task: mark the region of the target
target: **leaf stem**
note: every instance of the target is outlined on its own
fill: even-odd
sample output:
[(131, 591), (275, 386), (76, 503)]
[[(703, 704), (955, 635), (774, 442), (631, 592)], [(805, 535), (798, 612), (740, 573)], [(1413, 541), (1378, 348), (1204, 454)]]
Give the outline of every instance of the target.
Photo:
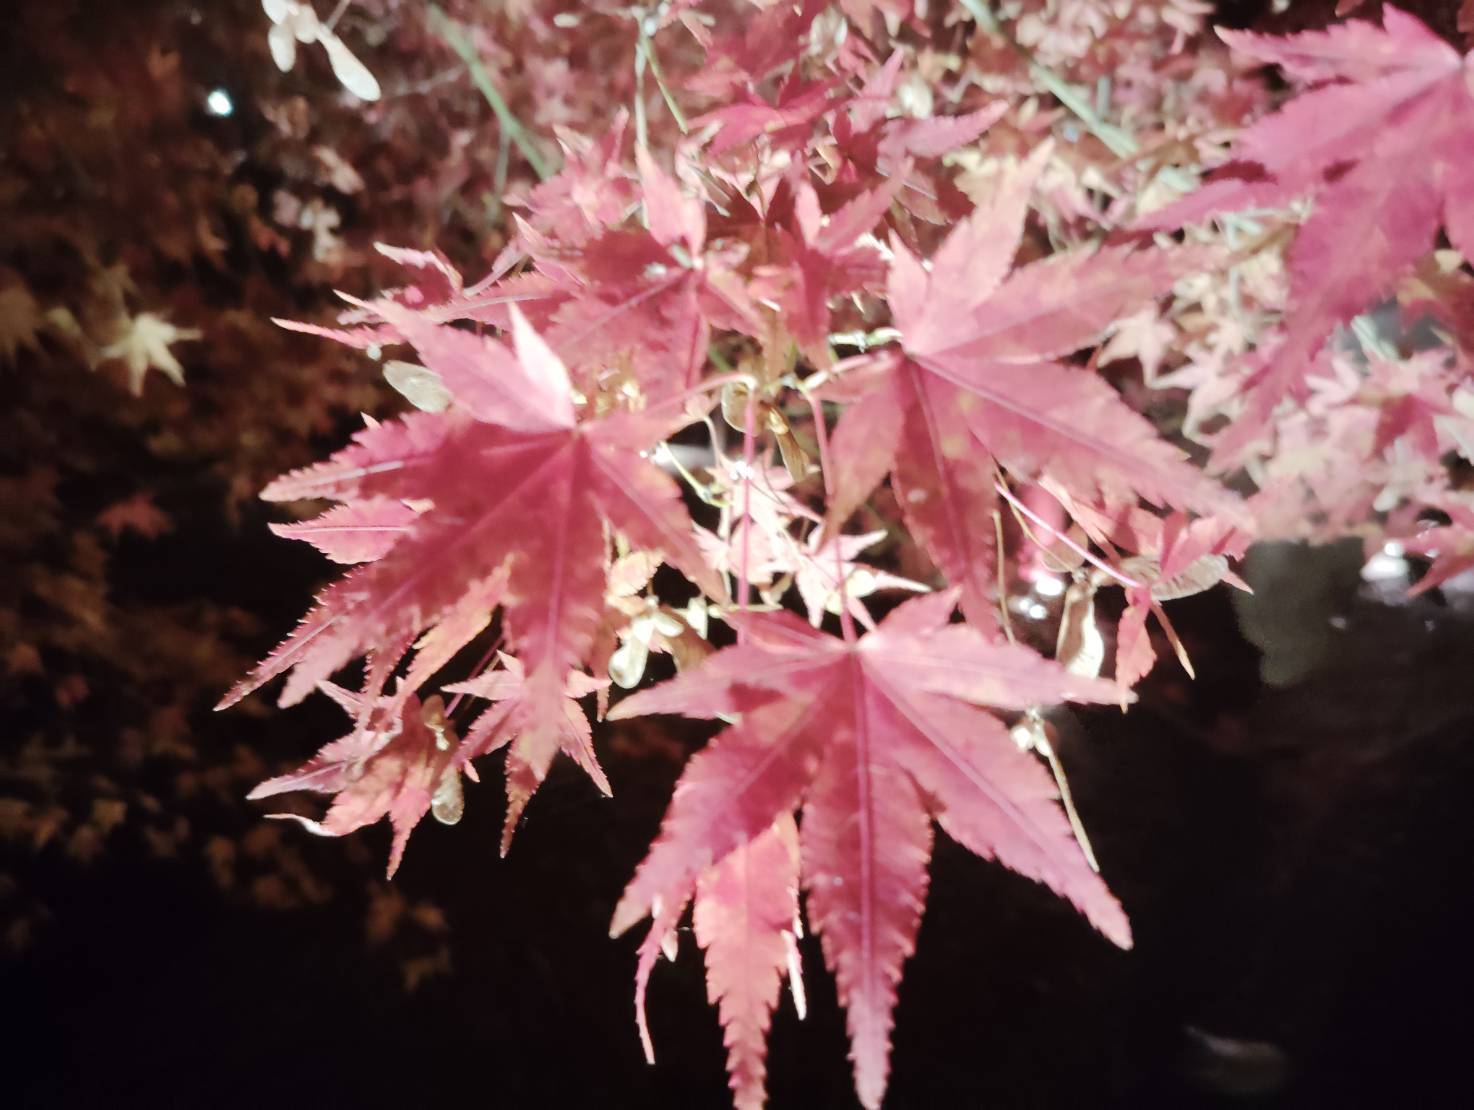
[(998, 586), (1000, 619), (1007, 641), (1011, 644), (1016, 643), (1008, 606), (1009, 597), (1005, 545), (1001, 514), (995, 509), (992, 513), (995, 532), (996, 574)]
[(334, 31), (337, 24), (352, 2), (352, 0), (340, 0), (336, 8), (327, 20), (323, 23), (323, 27), (330, 32)]
[(1053, 774), (1060, 796), (1061, 802), (1078, 844), (1091, 870), (1099, 874), (1100, 868), (1089, 837), (1076, 808), (1064, 769), (1052, 745), (1046, 740), (1043, 746), (1046, 760)]
[(440, 38), (457, 54), (465, 65), (473, 81), (494, 112), (503, 131), (517, 147), (540, 180), (548, 180), (555, 171), (539, 151), (526, 130), (512, 112), (493, 82), (472, 41), (463, 28), (448, 16), (438, 4), (432, 2), (428, 8), (431, 25)]
[(681, 461), (678, 455), (666, 444), (662, 443), (665, 453), (661, 461), (667, 461), (682, 479), (686, 481), (696, 495), (703, 503), (716, 507), (720, 507), (722, 503), (707, 484), (701, 482)]
[(752, 480), (755, 455), (757, 390), (749, 388), (744, 418), (743, 473), (743, 492), (740, 525), (743, 529), (738, 580), (737, 605), (742, 611), (747, 608), (750, 596), (749, 563), (752, 526), (750, 517)]
[(1126, 576), (1092, 554), (1085, 548), (1051, 526), (1016, 498), (1004, 483), (998, 482), (995, 488), (1015, 510), (1044, 530), (1056, 540), (1068, 547), (1083, 559), (1125, 587), (1135, 589), (1146, 585)]
[[(833, 544), (836, 574), (840, 622), (843, 636), (847, 643), (854, 643), (857, 638), (853, 617), (848, 608), (847, 584), (841, 535), (838, 531), (832, 536), (824, 536), (825, 541)], [(827, 429), (821, 401), (806, 391), (803, 395), (808, 403), (813, 419), (820, 469), (825, 492), (826, 504), (833, 498), (833, 477), (828, 458), (828, 440)]]
[(688, 133), (689, 129), (687, 122), (665, 81), (650, 37), (641, 21), (639, 28), (638, 50), (644, 58), (668, 109), (682, 134)]
[[(1118, 158), (1129, 161), (1142, 153), (1136, 139), (1124, 129), (1105, 120), (1090, 103), (1089, 97), (1058, 74), (1038, 62), (1029, 50), (1015, 40), (1002, 26), (989, 5), (982, 0), (961, 0), (962, 5), (985, 32), (1002, 38), (1028, 65), (1030, 76), (1079, 120), (1081, 124)], [(1181, 186), (1184, 193), (1192, 184), (1181, 171), (1169, 167), (1159, 172), (1175, 187)]]

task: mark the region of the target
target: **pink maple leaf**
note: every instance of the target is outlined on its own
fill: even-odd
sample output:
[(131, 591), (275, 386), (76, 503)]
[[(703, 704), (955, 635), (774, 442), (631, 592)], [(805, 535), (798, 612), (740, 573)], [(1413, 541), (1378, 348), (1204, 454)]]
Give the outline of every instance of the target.
[(419, 509), (397, 500), (386, 498), (369, 498), (337, 506), (310, 521), (296, 524), (270, 524), (271, 531), (283, 538), (302, 540), (312, 544), (335, 562), (350, 563), (373, 561), (385, 555), (399, 539), (411, 532), (411, 524), (419, 516)]
[[(222, 701), (227, 706), (280, 673), (291, 671), (280, 701), (290, 705), (360, 654), (440, 633), (434, 655), (446, 660), (484, 626), (491, 610), (501, 604), (509, 646), (526, 668), (527, 712), (520, 725), (530, 747), (555, 741), (567, 723), (563, 697), (571, 674), (590, 657), (601, 618), (606, 576), (606, 523), (639, 547), (661, 553), (716, 597), (724, 594), (721, 580), (703, 561), (675, 483), (641, 454), (684, 419), (671, 411), (626, 412), (578, 423), (565, 367), (517, 313), (513, 315), (513, 347), (434, 323), (393, 302), (377, 302), (372, 308), (415, 345), (424, 364), (438, 374), (454, 401), (450, 408), (371, 427), (329, 461), (280, 479), (264, 493), (273, 500), (324, 497), (352, 506), (429, 502), (385, 552), (328, 588), (297, 630)], [(419, 682), (431, 677), (426, 666), (411, 671)]]
[(1438, 499), (1434, 507), (1449, 517), (1448, 523), (1427, 526), (1403, 543), (1405, 550), (1430, 560), (1431, 566), (1413, 588), (1413, 593), (1420, 593), (1442, 585), (1457, 576), (1474, 569), (1474, 503), (1466, 496), (1449, 494)]
[(1235, 512), (1235, 498), (1206, 477), (1094, 372), (1055, 361), (1100, 339), (1113, 321), (1136, 310), (1202, 262), (1200, 256), (1115, 248), (1059, 254), (1008, 273), (1022, 234), (1030, 190), (1042, 163), (1042, 152), (1004, 182), (993, 199), (947, 237), (927, 268), (897, 242), (888, 292), (904, 355), (886, 357), (869, 371), (876, 383), (872, 391), (847, 409), (835, 430), (830, 456), (836, 486), (830, 522), (840, 524), (889, 469), (909, 528), (953, 584), (961, 587), (963, 609), (975, 624), (990, 626), (994, 554), (995, 464), (1029, 478), (1043, 472), (1083, 499), (1135, 504), (1138, 499), (1204, 513)]
[(574, 760), (606, 797), (612, 792), (593, 750), (590, 724), (577, 699), (603, 688), (605, 684), (581, 672), (571, 672), (565, 685), (562, 715), (556, 731), (527, 727), (528, 716), (540, 710), (531, 696), (523, 668), (519, 660), (502, 654), (502, 668), (445, 688), (448, 693), (463, 693), (485, 698), (494, 703), (468, 727), (460, 754), (466, 761), (509, 746), (506, 775), (507, 808), (500, 850), (505, 857), (522, 813), (544, 780), (554, 758), (560, 750)]
[(884, 265), (877, 250), (856, 242), (884, 216), (903, 180), (895, 175), (875, 189), (858, 194), (840, 209), (827, 215), (822, 212), (815, 190), (805, 182), (796, 189), (794, 211), (797, 234), (779, 229), (776, 238), (785, 256), (763, 268), (750, 288), (754, 298), (777, 305), (794, 339), (815, 365), (826, 366), (832, 361), (828, 342), (832, 302), (850, 293), (869, 286), (879, 287), (885, 275)]
[[(693, 919), (696, 939), (705, 952), (708, 999), (717, 1007), (727, 1049), (729, 1081), (736, 1110), (761, 1110), (766, 1102), (766, 1036), (785, 976), (789, 977), (800, 1018), (805, 1008), (798, 949), (800, 869), (799, 834), (792, 814), (784, 814), (750, 843), (739, 846), (696, 878)], [(684, 913), (687, 898), (654, 907), (652, 928), (640, 947), (636, 975), (636, 1020), (647, 1061), (654, 1063), (654, 1051), (648, 1028), (645, 999), (649, 978), (660, 952), (675, 956), (675, 924)]]
[(698, 878), (693, 911), (694, 933), (706, 955), (708, 998), (718, 1009), (728, 1053), (728, 1068), (735, 1110), (760, 1110), (764, 1103), (766, 1035), (785, 975), (794, 983), (798, 1000), (799, 967), (795, 933), (799, 912), (800, 863), (798, 833), (791, 816), (783, 816), (751, 843), (738, 848)]
[(1170, 227), (1243, 208), (1280, 206), (1299, 196), (1312, 195), (1316, 204), (1289, 253), (1290, 305), (1281, 337), (1258, 355), (1244, 414), (1215, 445), (1217, 459), (1229, 464), (1266, 431), (1272, 410), (1288, 394), (1303, 400), (1307, 372), (1335, 328), (1365, 310), (1432, 246), (1440, 223), (1465, 258), (1474, 257), (1474, 179), (1467, 170), (1474, 158), (1474, 95), (1468, 82), (1469, 61), (1412, 16), (1384, 5), (1382, 27), (1360, 20), (1283, 38), (1228, 31), (1219, 33), (1237, 52), (1282, 68), (1292, 79), (1316, 86), (1241, 133), (1234, 148), (1234, 162), (1196, 193), (1143, 221), (1141, 226)]
[[(300, 789), (336, 795), (322, 821), (288, 813), (270, 816), (293, 820), (320, 836), (343, 836), (388, 817), (394, 831), (387, 872), (390, 878), (398, 868), (410, 833), (430, 809), (437, 796), (459, 795), (462, 760), (440, 717), (438, 697), (422, 704), (417, 697), (360, 696), (328, 682), (321, 687), (357, 722), (352, 733), (327, 745), (298, 770), (261, 783), (247, 797), (257, 800)], [(436, 814), (449, 824), (460, 818), (459, 806)]]
[(865, 1107), (878, 1107), (886, 1087), (892, 1014), (903, 963), (913, 949), (926, 889), (933, 817), (962, 845), (1044, 883), (1071, 900), (1113, 941), (1130, 946), (1127, 918), (1076, 845), (1046, 769), (1017, 748), (1004, 724), (982, 707), (1021, 709), (1064, 699), (1116, 703), (1131, 696), (1111, 683), (1077, 676), (1021, 647), (990, 643), (969, 626), (948, 623), (955, 593), (909, 600), (856, 643), (816, 631), (785, 613), (732, 616), (745, 640), (659, 687), (638, 693), (614, 708), (613, 718), (660, 711), (702, 717), (737, 713), (741, 718), (690, 761), (677, 786), (659, 836), (620, 899), (610, 929), (618, 935), (647, 914), (656, 914), (655, 943), (668, 931), (703, 873), (764, 833), (774, 821), (802, 806), (802, 875), (810, 914), (847, 1011), (857, 1090)]

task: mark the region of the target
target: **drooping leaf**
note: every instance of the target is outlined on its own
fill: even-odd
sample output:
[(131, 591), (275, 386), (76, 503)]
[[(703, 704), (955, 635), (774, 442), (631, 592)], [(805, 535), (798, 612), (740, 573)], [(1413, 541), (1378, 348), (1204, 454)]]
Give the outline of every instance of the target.
[(1046, 770), (1019, 752), (1002, 724), (979, 707), (1021, 708), (1065, 699), (1114, 702), (1130, 696), (1110, 683), (1076, 676), (1020, 647), (989, 643), (972, 628), (947, 623), (955, 594), (908, 601), (856, 644), (832, 638), (782, 614), (733, 617), (747, 638), (661, 686), (635, 695), (614, 708), (614, 718), (652, 712), (739, 713), (740, 719), (691, 760), (675, 791), (659, 837), (616, 907), (611, 931), (618, 934), (660, 906), (684, 905), (701, 875), (762, 835), (773, 822), (803, 805), (802, 876), (814, 922), (848, 1013), (857, 1090), (866, 1107), (878, 1107), (885, 1088), (896, 983), (912, 949), (925, 891), (933, 817), (968, 846), (1044, 883), (1070, 899), (1114, 942), (1131, 943), (1125, 916), (1076, 846)]
[(418, 697), (388, 698), (374, 693), (363, 698), (327, 683), (323, 688), (351, 714), (359, 718), (352, 733), (326, 746), (299, 770), (261, 783), (247, 797), (253, 801), (300, 789), (336, 795), (321, 822), (290, 813), (273, 816), (294, 820), (313, 833), (326, 836), (343, 836), (387, 817), (394, 828), (387, 873), (391, 878), (399, 867), (411, 831), (430, 809), (437, 793), (448, 780), (458, 786), (463, 760), (438, 719), (438, 698), (422, 704)]
[(799, 834), (791, 817), (785, 816), (747, 845), (735, 849), (697, 880), (692, 922), (697, 941), (706, 953), (708, 999), (718, 1008), (728, 1054), (728, 1072), (736, 1110), (760, 1110), (765, 1103), (766, 1041), (772, 1013), (779, 1000), (783, 980), (797, 965), (794, 931), (799, 913)]
[(539, 709), (530, 699), (526, 677), (518, 659), (502, 655), (502, 667), (466, 682), (445, 687), (449, 694), (470, 694), (493, 702), (466, 730), (461, 757), (468, 760), (509, 746), (506, 776), (507, 807), (500, 850), (505, 857), (522, 813), (545, 778), (554, 756), (561, 750), (583, 769), (606, 797), (612, 791), (593, 751), (591, 728), (578, 699), (601, 688), (603, 683), (576, 671), (569, 676), (556, 732), (527, 728), (527, 716)]

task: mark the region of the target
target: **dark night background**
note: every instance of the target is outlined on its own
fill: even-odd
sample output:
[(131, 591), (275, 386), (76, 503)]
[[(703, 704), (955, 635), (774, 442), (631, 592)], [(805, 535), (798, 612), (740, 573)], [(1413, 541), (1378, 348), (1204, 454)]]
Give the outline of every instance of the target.
[[(608, 803), (567, 763), (557, 763), (506, 860), (496, 858), (503, 803), (491, 768), (457, 828), (421, 825), (391, 890), (381, 880), (387, 828), (332, 842), (267, 822), (242, 797), (254, 780), (306, 755), (338, 726), (329, 709), (209, 711), (224, 686), (287, 629), (328, 570), (314, 554), (272, 537), (252, 493), (271, 475), (343, 441), (356, 413), (390, 403), (341, 351), (273, 329), (269, 315), (322, 318), (333, 286), (375, 288), (371, 239), (441, 245), (472, 272), (500, 245), (470, 198), (485, 190), (489, 166), (473, 158), (436, 177), (434, 204), (408, 186), (444, 157), (456, 123), (483, 115), (473, 98), (421, 120), (422, 162), (401, 154), (402, 120), (355, 139), (349, 111), (315, 103), (310, 129), (268, 125), (254, 97), (286, 113), (313, 79), (271, 69), (259, 3), (16, 1), (0, 34), (0, 290), (22, 282), (40, 305), (69, 304), (86, 330), (97, 305), (162, 312), (205, 338), (174, 347), (190, 378), (183, 391), (151, 374), (142, 399), (53, 336), (0, 355), (0, 997), (8, 1017), (1, 1102), (20, 1107), (503, 1106), (717, 1107), (726, 1105), (722, 1045), (693, 942), (655, 972), (650, 1001), (658, 1066), (644, 1064), (632, 1017), (634, 940), (606, 938), (613, 901), (654, 833), (684, 755), (707, 735), (667, 720), (604, 729), (601, 752), (617, 799)], [(1474, 820), (1474, 608), (1453, 592), (1396, 604), (1356, 578), (1357, 552), (1277, 549), (1250, 560), (1251, 602), (1216, 591), (1171, 609), (1202, 676), (1195, 684), (1164, 662), (1132, 710), (1061, 718), (1062, 757), (1104, 870), (1135, 924), (1137, 949), (1120, 954), (1048, 892), (939, 839), (925, 921), (901, 991), (889, 1107), (1463, 1107), (1474, 1103), (1465, 1062), (1474, 1025)], [(841, 1014), (813, 939), (803, 941), (810, 1014), (801, 1026), (785, 996), (771, 1037), (770, 1094), (774, 1108), (853, 1106)], [(322, 175), (311, 151), (327, 143), (362, 173), (367, 187), (326, 193), (341, 215), (342, 254), (320, 259), (307, 236), (278, 244), (262, 227), (276, 190), (305, 195)], [(1223, 19), (1264, 28), (1315, 24), (1333, 5), (1220, 4)], [(163, 532), (105, 523), (108, 510), (145, 492), (169, 523)], [(213, 86), (233, 90), (236, 116), (212, 120), (199, 107)], [(122, 264), (134, 288), (98, 292), (98, 274)], [(1447, 30), (1457, 4), (1406, 5)]]

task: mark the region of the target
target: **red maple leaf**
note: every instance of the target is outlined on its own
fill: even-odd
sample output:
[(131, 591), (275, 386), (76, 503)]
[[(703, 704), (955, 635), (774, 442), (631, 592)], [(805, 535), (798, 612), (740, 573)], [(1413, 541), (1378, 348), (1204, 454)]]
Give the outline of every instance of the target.
[(563, 243), (574, 244), (588, 241), (622, 222), (631, 204), (637, 199), (636, 189), (622, 159), (629, 114), (622, 108), (599, 139), (590, 140), (567, 134), (559, 136), (564, 152), (564, 163), (558, 174), (530, 189), (524, 197), (514, 190), (503, 199), (508, 205), (525, 208), (536, 225)]
[(803, 0), (800, 4), (719, 9), (701, 14), (725, 22), (721, 33), (713, 34), (704, 19), (683, 20), (687, 28), (706, 49), (705, 64), (686, 81), (687, 87), (725, 100), (759, 83), (773, 70), (790, 61), (802, 50), (812, 23), (827, 5), (824, 0)]
[(718, 1008), (728, 1054), (728, 1066), (735, 1110), (760, 1110), (764, 1103), (766, 1033), (786, 973), (798, 988), (798, 956), (795, 938), (799, 909), (800, 859), (797, 827), (790, 816), (785, 816), (749, 844), (738, 848), (698, 879), (693, 911), (693, 926), (697, 941), (706, 953), (709, 1001)]
[(331, 743), (296, 771), (262, 782), (247, 797), (253, 801), (300, 789), (336, 795), (322, 821), (288, 813), (271, 816), (294, 820), (321, 836), (343, 836), (388, 817), (394, 831), (387, 872), (389, 878), (398, 870), (410, 832), (435, 804), (438, 818), (447, 824), (460, 820), (460, 775), (464, 761), (442, 721), (438, 697), (423, 703), (415, 696), (360, 695), (326, 682), (320, 687), (356, 721), (353, 732)]
[(281, 538), (302, 540), (312, 544), (335, 562), (351, 564), (376, 560), (386, 554), (398, 539), (410, 533), (412, 523), (419, 515), (418, 509), (401, 501), (388, 498), (368, 498), (337, 506), (308, 522), (286, 525), (272, 523), (269, 528)]
[(832, 303), (851, 292), (868, 286), (881, 287), (885, 268), (877, 250), (858, 242), (885, 214), (903, 180), (896, 175), (874, 190), (860, 193), (838, 210), (826, 216), (820, 209), (818, 196), (808, 182), (801, 183), (794, 191), (793, 220), (796, 232), (777, 228), (775, 238), (782, 257), (762, 269), (750, 288), (754, 298), (777, 305), (794, 340), (815, 365), (827, 366), (832, 360), (828, 341)]
[(796, 71), (777, 91), (775, 104), (754, 93), (738, 94), (729, 104), (690, 121), (693, 128), (715, 123), (718, 127), (709, 145), (708, 154), (713, 158), (751, 143), (760, 136), (777, 149), (801, 149), (807, 142), (815, 121), (835, 107), (834, 80), (803, 81)]
[(802, 873), (810, 914), (847, 1011), (857, 1090), (865, 1107), (878, 1107), (886, 1085), (892, 1015), (902, 965), (914, 946), (925, 894), (933, 817), (960, 843), (1068, 896), (1110, 939), (1129, 947), (1130, 930), (1122, 910), (1076, 845), (1047, 770), (1017, 748), (1003, 723), (980, 706), (1019, 710), (1064, 699), (1116, 703), (1131, 696), (1111, 683), (1077, 676), (1021, 647), (990, 643), (967, 625), (949, 624), (955, 593), (913, 599), (892, 612), (877, 630), (852, 643), (817, 631), (786, 613), (731, 616), (744, 640), (661, 686), (637, 694), (614, 708), (613, 717), (666, 711), (700, 717), (737, 714), (741, 719), (691, 760), (678, 783), (660, 835), (623, 894), (612, 921), (614, 935), (654, 913), (653, 943), (659, 944), (704, 873), (802, 805)]
[(1030, 189), (1043, 163), (1043, 151), (1003, 183), (990, 204), (981, 207), (943, 242), (927, 268), (897, 241), (888, 289), (904, 355), (888, 357), (868, 371), (878, 384), (845, 410), (830, 445), (835, 492), (830, 507), (830, 524), (841, 524), (889, 469), (909, 528), (952, 583), (960, 587), (968, 619), (986, 628), (993, 621), (990, 597), (994, 562), (995, 462), (1027, 478), (1043, 472), (1084, 499), (1134, 504), (1137, 499), (1207, 513), (1233, 510), (1234, 498), (1208, 479), (1094, 372), (1055, 361), (1098, 340), (1112, 322), (1148, 301), (1201, 263), (1201, 256), (1114, 248), (1058, 254), (1008, 274), (1023, 231)]
[[(455, 403), (443, 413), (419, 413), (360, 432), (356, 442), (326, 462), (280, 479), (264, 492), (269, 499), (329, 498), (376, 515), (394, 503), (429, 507), (395, 526), (405, 529), (383, 551), (352, 553), (379, 556), (327, 589), (296, 631), (221, 703), (227, 706), (276, 675), (291, 671), (280, 702), (294, 704), (343, 665), (374, 648), (394, 667), (412, 640), (429, 630), (420, 650), (443, 662), (478, 633), (500, 602), (508, 644), (526, 669), (525, 711), (519, 726), (530, 747), (557, 742), (566, 721), (564, 694), (573, 672), (588, 660), (601, 619), (606, 575), (606, 523), (640, 548), (662, 553), (714, 596), (723, 596), (721, 579), (703, 562), (676, 485), (641, 454), (685, 419), (664, 410), (616, 413), (580, 424), (564, 366), (519, 315), (513, 314), (514, 348), (431, 322), (393, 302), (378, 302), (372, 309), (415, 346), (425, 365), (438, 374)], [(429, 679), (435, 668), (417, 657), (410, 674), (416, 685)]]
[[(800, 1018), (805, 1008), (798, 949), (800, 869), (799, 833), (792, 814), (784, 814), (751, 842), (739, 846), (696, 878), (692, 926), (706, 957), (708, 1000), (718, 1008), (728, 1054), (729, 1081), (736, 1110), (761, 1110), (765, 1104), (766, 1042), (768, 1030), (785, 975), (789, 979)], [(646, 1019), (645, 996), (649, 976), (661, 951), (675, 958), (676, 924), (685, 912), (686, 899), (654, 906), (652, 927), (640, 947), (636, 976), (636, 1020), (648, 1062), (655, 1059)]]
[(1228, 463), (1264, 432), (1272, 410), (1288, 394), (1303, 398), (1306, 377), (1333, 329), (1365, 310), (1431, 247), (1440, 222), (1465, 258), (1474, 258), (1474, 178), (1467, 170), (1474, 161), (1474, 98), (1468, 80), (1470, 62), (1411, 15), (1384, 5), (1382, 28), (1361, 20), (1282, 38), (1226, 30), (1219, 33), (1236, 50), (1266, 64), (1277, 64), (1293, 79), (1316, 86), (1240, 134), (1232, 163), (1195, 194), (1141, 222), (1144, 227), (1172, 227), (1236, 209), (1281, 206), (1298, 197), (1312, 194), (1316, 204), (1289, 254), (1290, 304), (1281, 338), (1258, 357), (1245, 413), (1216, 444), (1217, 457)]
[(921, 118), (888, 118), (893, 107), (905, 54), (897, 49), (884, 66), (870, 74), (861, 90), (846, 103), (847, 110), (833, 113), (831, 127), (832, 150), (825, 153), (836, 164), (830, 181), (822, 188), (826, 201), (847, 201), (876, 176), (900, 178), (896, 200), (915, 217), (933, 223), (948, 223), (963, 216), (971, 206), (947, 175), (930, 167), (943, 155), (974, 142), (1007, 112), (1007, 102), (996, 101), (964, 114)]
[(115, 539), (125, 532), (131, 532), (145, 539), (155, 539), (172, 529), (171, 518), (155, 504), (152, 493), (141, 491), (128, 498), (117, 502), (100, 513), (96, 519), (98, 525)]
[(713, 327), (755, 334), (762, 330), (762, 319), (735, 267), (747, 251), (741, 242), (708, 242), (705, 199), (687, 194), (641, 147), (636, 152), (646, 228), (581, 228), (573, 238), (561, 238), (562, 223), (537, 224), (518, 221), (517, 247), (532, 259), (537, 269), (479, 287), (477, 312), (463, 312), (460, 318), (509, 325), (509, 306), (518, 304), (537, 322), (547, 341), (575, 374), (575, 385), (592, 393), (613, 367), (628, 366), (649, 395), (664, 396), (693, 382), (703, 365)]
[(594, 753), (590, 724), (577, 699), (603, 688), (606, 684), (576, 670), (569, 675), (557, 731), (526, 727), (529, 715), (538, 712), (537, 704), (530, 697), (523, 666), (513, 657), (501, 655), (502, 668), (445, 688), (448, 693), (463, 693), (485, 698), (494, 703), (469, 726), (460, 753), (467, 761), (509, 745), (506, 773), (507, 808), (500, 850), (505, 857), (522, 813), (543, 781), (559, 749), (575, 761), (607, 797), (612, 791)]

